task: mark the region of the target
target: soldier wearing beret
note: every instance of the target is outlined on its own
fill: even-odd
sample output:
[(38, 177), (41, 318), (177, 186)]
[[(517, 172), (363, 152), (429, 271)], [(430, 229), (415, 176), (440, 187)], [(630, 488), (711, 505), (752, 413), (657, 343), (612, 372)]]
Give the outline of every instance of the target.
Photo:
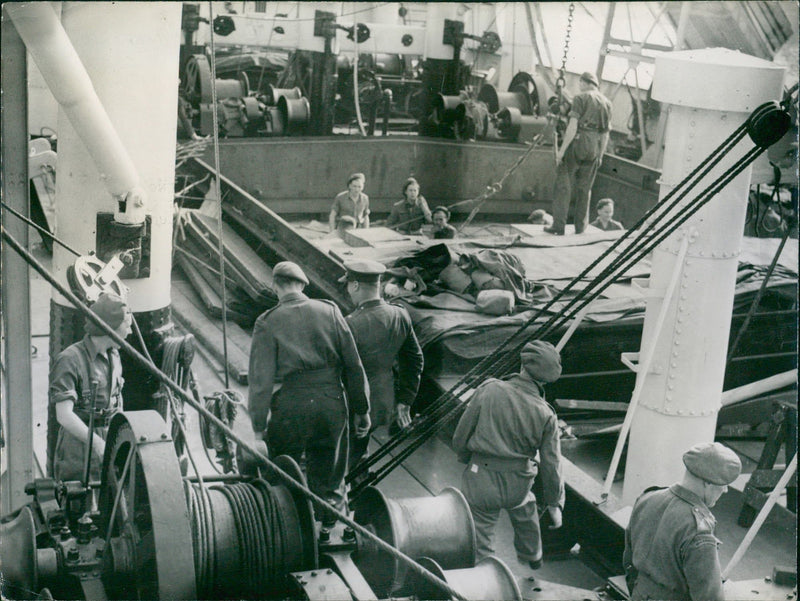
[[(341, 281), (347, 282), (347, 290), (357, 307), (346, 319), (354, 337), (370, 385), (371, 417), (372, 427), (396, 425), (402, 429), (411, 423), (410, 409), (418, 390), (424, 363), (423, 354), (415, 334), (409, 313), (402, 307), (386, 303), (380, 296), (380, 277), (385, 271), (385, 266), (379, 262), (368, 260), (345, 261), (347, 272)], [(350, 468), (356, 465), (366, 452), (370, 436), (351, 438)]]
[[(56, 421), (60, 426), (54, 450), (51, 474), (58, 480), (81, 480), (84, 472), (89, 434), (90, 415), (94, 410), (92, 445), (93, 454), (90, 479), (98, 480), (105, 447), (104, 437), (111, 417), (122, 409), (122, 387), (124, 382), (117, 343), (92, 321), (86, 321), (84, 338), (61, 351), (51, 366), (49, 381), (49, 403), (54, 409)], [(91, 307), (92, 311), (123, 339), (131, 333), (132, 318), (130, 309), (122, 298), (112, 293), (102, 293)]]
[(682, 456), (685, 470), (682, 480), (668, 488), (649, 488), (636, 500), (626, 532), (623, 561), (626, 568), (626, 578), (632, 599), (647, 599), (711, 601), (724, 599), (718, 551), (719, 542), (714, 535), (715, 519), (709, 510), (741, 472), (741, 462), (733, 451), (719, 443), (706, 442), (695, 445)]
[(558, 235), (564, 235), (568, 211), (573, 198), (575, 202), (574, 224), (576, 234), (583, 233), (588, 223), (589, 205), (592, 186), (608, 142), (612, 107), (611, 102), (600, 92), (598, 79), (593, 73), (584, 72), (579, 79), (580, 93), (573, 99), (563, 142), (556, 155), (557, 170), (552, 211), (553, 217), (553, 226), (544, 228), (545, 232)]
[[(254, 432), (266, 441), (271, 455), (289, 455), (301, 464), (304, 455), (309, 488), (341, 511), (345, 509), (344, 478), (347, 465), (348, 439), (348, 416), (352, 412), (358, 432), (365, 436), (370, 426), (368, 384), (352, 335), (338, 307), (330, 301), (310, 299), (302, 292), (309, 281), (299, 266), (291, 262), (280, 262), (273, 269), (274, 285), (280, 303), (261, 315), (254, 324), (249, 367), (249, 412)], [(317, 516), (326, 526), (335, 523), (335, 518), (320, 508)]]
[(432, 211), (433, 227), (433, 239), (451, 239), (455, 238), (457, 234), (457, 230), (451, 225), (448, 222), (451, 215), (449, 209), (444, 206), (438, 206)]
[[(347, 190), (340, 192), (335, 198), (329, 216), (329, 228), (331, 232), (341, 229), (347, 229), (351, 227), (370, 228), (370, 217), (369, 198), (363, 191), (366, 180), (364, 173), (353, 173), (347, 179)], [(349, 217), (345, 223), (340, 223), (343, 217)]]
[(560, 464), (560, 440), (556, 414), (545, 401), (543, 386), (558, 379), (561, 373), (560, 355), (550, 343), (537, 340), (526, 344), (521, 351), (521, 371), (503, 380), (489, 379), (476, 389), (454, 432), (453, 445), (460, 458), (468, 460), (462, 479), (462, 490), (470, 506), (475, 524), (479, 559), (493, 554), (492, 536), (501, 508), (507, 511), (515, 532), (514, 543), (519, 561), (537, 570), (542, 564), (542, 550), (537, 501), (531, 489), (538, 472), (543, 484), (543, 503), (548, 511), (553, 529), (561, 526), (565, 493)]

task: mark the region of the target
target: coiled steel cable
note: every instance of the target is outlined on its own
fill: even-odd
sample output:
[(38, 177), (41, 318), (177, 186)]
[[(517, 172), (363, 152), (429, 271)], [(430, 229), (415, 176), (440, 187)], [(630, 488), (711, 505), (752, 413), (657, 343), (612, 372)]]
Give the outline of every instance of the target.
[(81, 313), (117, 344), (138, 364), (144, 368), (188, 404), (225, 432), (225, 434), (264, 465), (289, 488), (303, 495), (335, 516), (340, 521), (369, 541), (378, 549), (385, 552), (405, 565), (410, 570), (446, 593), (452, 598), (466, 601), (465, 597), (446, 582), (421, 565), (406, 554), (387, 543), (373, 532), (352, 519), (295, 479), (269, 458), (212, 414), (167, 376), (155, 365), (119, 335), (92, 311), (70, 290), (60, 282), (18, 241), (0, 226), (0, 237), (40, 275)]

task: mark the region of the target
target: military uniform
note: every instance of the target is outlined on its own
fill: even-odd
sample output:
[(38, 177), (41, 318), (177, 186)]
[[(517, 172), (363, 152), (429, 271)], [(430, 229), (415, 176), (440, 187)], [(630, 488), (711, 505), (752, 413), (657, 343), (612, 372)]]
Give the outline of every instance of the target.
[[(380, 298), (361, 303), (346, 319), (355, 340), (369, 382), (372, 428), (388, 425), (395, 420), (395, 404), (412, 405), (417, 394), (424, 362), (422, 351), (414, 332), (410, 316), (404, 308), (389, 304)], [(352, 440), (350, 466), (355, 465), (366, 452), (369, 436)], [(397, 377), (392, 369), (397, 362)]]
[(370, 213), (369, 204), (369, 196), (360, 191), (357, 201), (350, 198), (349, 191), (346, 190), (338, 194), (335, 198), (331, 209), (336, 213), (337, 226), (338, 228), (338, 222), (342, 217), (347, 216), (354, 219), (357, 228), (361, 228), (365, 227), (366, 220)]
[(300, 291), (284, 295), (277, 306), (263, 313), (255, 323), (252, 340), (249, 371), (249, 408), (254, 431), (266, 430), (268, 416), (271, 410), (267, 440), (272, 456), (286, 454), (300, 462), (305, 451), (306, 471), (310, 488), (339, 509), (344, 509), (344, 489), (343, 480), (347, 465), (349, 412), (366, 415), (369, 411), (368, 385), (353, 337), (339, 309), (332, 302), (310, 299)]
[(404, 199), (393, 204), (390, 214), (386, 222), (386, 227), (392, 227), (396, 224), (401, 224), (396, 229), (401, 232), (406, 233), (411, 233), (418, 232), (423, 224), (431, 221), (431, 212), (424, 197), (420, 194), (414, 203), (410, 204)]
[[(66, 401), (73, 401), (73, 412), (88, 426), (91, 409), (92, 381), (96, 381), (94, 433), (104, 438), (111, 417), (122, 409), (122, 389), (124, 382), (119, 354), (114, 348), (104, 352), (98, 349), (89, 335), (68, 347), (57, 356), (50, 372), (49, 391), (49, 403), (53, 405)], [(53, 459), (53, 477), (60, 480), (78, 480), (82, 478), (85, 467), (85, 456), (86, 442), (75, 437), (62, 427), (59, 431)], [(90, 479), (99, 480), (102, 458), (94, 455)]]
[(706, 601), (723, 600), (724, 596), (717, 548), (720, 543), (714, 535), (715, 518), (700, 497), (677, 483), (667, 489), (658, 489), (645, 492), (635, 503), (625, 536), (626, 543), (623, 561), (625, 566), (632, 566), (628, 579), (632, 599), (686, 600)]
[[(560, 443), (557, 418), (552, 408), (544, 401), (541, 387), (527, 375), (517, 374), (505, 380), (490, 379), (476, 389), (456, 429), (453, 439), (454, 450), (463, 458), (469, 460), (462, 477), (462, 490), (469, 504), (475, 523), (479, 558), (493, 554), (491, 538), (501, 509), (507, 510), (515, 531), (514, 544), (520, 561), (538, 563), (543, 556), (536, 499), (531, 490), (537, 471), (541, 473), (545, 505), (563, 507), (565, 495), (560, 465)], [(538, 450), (540, 459), (538, 464), (533, 460)]]
[[(574, 223), (576, 233), (582, 233), (587, 226), (591, 190), (609, 133), (612, 106), (609, 100), (595, 88), (575, 96), (568, 118), (577, 120), (577, 133), (567, 149), (557, 170), (554, 193), (552, 230), (558, 233), (564, 233), (569, 207), (574, 197), (575, 201)], [(595, 85), (597, 81), (592, 74)]]

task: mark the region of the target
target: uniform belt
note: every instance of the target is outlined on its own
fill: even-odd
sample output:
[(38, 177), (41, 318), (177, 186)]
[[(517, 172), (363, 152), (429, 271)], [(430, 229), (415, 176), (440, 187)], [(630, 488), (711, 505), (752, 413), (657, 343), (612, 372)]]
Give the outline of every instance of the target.
[(322, 369), (296, 371), (286, 375), (282, 379), (282, 388), (303, 388), (311, 386), (334, 384), (340, 385), (341, 381), (341, 370), (338, 368), (320, 368)]
[[(94, 414), (94, 427), (99, 428), (108, 427), (112, 417), (119, 411), (116, 407), (110, 407), (105, 409), (96, 410)], [(75, 413), (87, 426), (89, 422), (89, 411), (75, 410)]]
[(529, 471), (532, 467), (533, 462), (527, 458), (507, 458), (488, 455), (477, 453), (472, 453), (470, 462), (489, 470), (501, 472), (508, 472)]
[(598, 133), (602, 134), (608, 132), (608, 129), (603, 129), (602, 131), (599, 127), (585, 126), (580, 126), (578, 129), (579, 132), (583, 132)]

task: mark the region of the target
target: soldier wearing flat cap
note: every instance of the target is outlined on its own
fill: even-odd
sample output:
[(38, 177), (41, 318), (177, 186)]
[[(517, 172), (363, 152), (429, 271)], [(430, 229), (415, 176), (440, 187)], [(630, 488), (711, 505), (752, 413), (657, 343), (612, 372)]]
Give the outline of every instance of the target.
[[(254, 431), (265, 440), (272, 456), (286, 454), (301, 463), (304, 455), (309, 488), (341, 511), (345, 509), (344, 476), (347, 468), (348, 418), (353, 413), (356, 428), (365, 432), (369, 429), (369, 390), (363, 367), (352, 335), (338, 307), (330, 301), (310, 299), (302, 292), (309, 281), (299, 266), (289, 261), (279, 263), (273, 268), (274, 287), (280, 302), (257, 318), (253, 331), (249, 370), (249, 412)], [(335, 522), (335, 516), (318, 507), (317, 518), (329, 527)]]
[(682, 455), (685, 471), (682, 480), (668, 488), (649, 488), (636, 500), (626, 532), (623, 561), (626, 568), (626, 578), (632, 599), (647, 599), (713, 601), (724, 599), (718, 551), (719, 542), (714, 535), (715, 519), (709, 510), (741, 472), (741, 463), (736, 453), (719, 443), (708, 442), (695, 445)]
[(553, 225), (543, 230), (548, 233), (561, 235), (565, 233), (566, 222), (571, 202), (575, 198), (574, 225), (576, 234), (583, 233), (588, 223), (590, 197), (592, 186), (608, 142), (612, 107), (611, 102), (600, 92), (598, 79), (593, 73), (585, 72), (580, 77), (579, 83), (580, 91), (573, 99), (563, 140), (556, 157), (557, 169), (552, 210)]
[[(346, 319), (352, 332), (369, 381), (372, 429), (382, 426), (405, 428), (411, 423), (410, 409), (417, 393), (423, 368), (423, 354), (415, 334), (409, 314), (403, 307), (386, 303), (380, 296), (380, 278), (386, 269), (383, 264), (370, 260), (345, 261), (346, 274), (340, 281), (347, 282), (347, 290), (357, 307)], [(354, 467), (366, 452), (370, 436), (351, 437), (350, 468)]]
[[(58, 480), (81, 480), (85, 469), (90, 420), (93, 426), (92, 447), (93, 452), (90, 479), (98, 480), (105, 446), (104, 436), (112, 416), (122, 410), (122, 389), (124, 382), (117, 343), (99, 326), (87, 319), (84, 338), (61, 351), (53, 362), (49, 377), (49, 403), (54, 408), (55, 418), (59, 427), (52, 460), (51, 473)], [(121, 297), (112, 293), (102, 293), (90, 308), (100, 320), (124, 339), (131, 333), (132, 317), (129, 307)]]
[(560, 528), (565, 497), (564, 485), (560, 464), (560, 440), (556, 413), (544, 400), (544, 385), (556, 381), (561, 375), (560, 353), (550, 343), (538, 340), (526, 344), (521, 351), (521, 371), (503, 380), (489, 379), (476, 389), (454, 432), (453, 445), (460, 458), (468, 460), (462, 479), (462, 490), (469, 504), (474, 519), (479, 559), (493, 554), (492, 536), (501, 508), (507, 511), (515, 532), (514, 543), (519, 561), (537, 570), (542, 564), (542, 549), (537, 500), (531, 489), (538, 472), (542, 479), (543, 499), (551, 521), (550, 528)]

